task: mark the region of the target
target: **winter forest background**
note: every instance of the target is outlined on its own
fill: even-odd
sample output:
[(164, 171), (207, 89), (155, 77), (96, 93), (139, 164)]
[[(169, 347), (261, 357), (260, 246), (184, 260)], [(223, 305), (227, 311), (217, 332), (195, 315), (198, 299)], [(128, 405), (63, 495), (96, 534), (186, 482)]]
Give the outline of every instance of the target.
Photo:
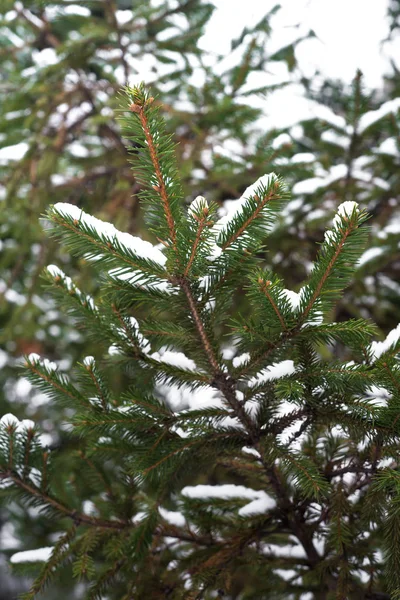
[[(281, 5), (258, 1), (148, 0), (25, 1), (3, 0), (0, 6), (0, 414), (13, 413), (18, 419), (31, 419), (42, 428), (42, 444), (62, 451), (74, 444), (63, 423), (72, 415), (31, 384), (21, 371), (21, 357), (34, 352), (53, 361), (65, 372), (84, 356), (97, 354), (96, 344), (77, 327), (72, 317), (60, 310), (41, 276), (46, 265), (57, 264), (87, 293), (95, 298), (100, 286), (91, 262), (71, 256), (59, 243), (45, 234), (46, 223), (41, 217), (51, 203), (69, 202), (129, 233), (150, 239), (138, 201), (139, 186), (127, 159), (134, 142), (124, 139), (117, 119), (122, 85), (144, 81), (160, 101), (167, 128), (177, 142), (178, 165), (188, 206), (198, 194), (217, 203), (222, 217), (246, 188), (271, 170), (284, 178), (292, 195), (269, 238), (263, 261), (280, 275), (290, 290), (297, 290), (309, 273), (328, 223), (342, 201), (355, 201), (371, 215), (368, 245), (361, 257), (351, 283), (335, 308), (334, 321), (340, 322), (350, 318), (367, 318), (378, 324), (380, 341), (400, 323), (400, 59), (400, 3), (396, 0), (330, 2), (326, 0), (285, 0)], [(9, 600), (28, 587), (31, 580), (11, 572), (8, 561), (18, 551), (52, 546), (57, 536), (57, 526), (33, 506), (23, 511), (17, 502), (0, 507), (0, 600)], [(67, 571), (42, 598), (82, 598), (79, 582), (72, 589)], [(108, 369), (116, 393), (126, 388), (130, 373)], [(168, 399), (168, 389), (160, 387), (159, 392), (177, 409), (186, 407), (184, 394)], [(345, 350), (337, 343), (336, 358), (343, 358)]]

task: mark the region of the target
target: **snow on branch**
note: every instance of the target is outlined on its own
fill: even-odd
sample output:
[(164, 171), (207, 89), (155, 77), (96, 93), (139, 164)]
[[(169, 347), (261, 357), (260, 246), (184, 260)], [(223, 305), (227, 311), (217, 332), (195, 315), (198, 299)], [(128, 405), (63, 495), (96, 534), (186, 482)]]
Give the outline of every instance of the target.
[(97, 311), (93, 298), (89, 295), (83, 293), (74, 283), (71, 278), (64, 273), (58, 266), (51, 264), (46, 267), (46, 269), (49, 275), (53, 278), (55, 283), (61, 283), (65, 287), (67, 291), (75, 295), (84, 306), (88, 306), (92, 311)]
[(275, 363), (264, 369), (256, 376), (249, 380), (249, 386), (252, 387), (271, 380), (277, 379), (291, 375), (295, 373), (296, 369), (293, 360), (286, 360), (279, 363)]
[(47, 562), (50, 558), (54, 549), (53, 547), (44, 547), (39, 549), (17, 552), (11, 556), (10, 561), (13, 564), (23, 563), (30, 562)]
[(267, 231), (271, 224), (273, 209), (278, 208), (271, 205), (274, 201), (284, 199), (287, 195), (286, 190), (281, 180), (272, 172), (261, 177), (253, 184), (247, 188), (240, 198), (236, 201), (226, 215), (219, 219), (215, 224), (213, 229), (218, 236), (217, 243), (224, 251), (228, 248), (244, 235), (249, 237), (249, 228), (252, 227), (254, 236), (258, 230), (253, 229), (256, 223), (264, 232)]
[(370, 346), (370, 352), (372, 353), (374, 360), (378, 359), (386, 352), (395, 347), (400, 339), (400, 323), (396, 328), (390, 331), (385, 340), (381, 342), (377, 341), (372, 342)]
[(4, 427), (11, 427), (17, 431), (21, 432), (28, 430), (33, 430), (35, 427), (35, 422), (29, 419), (24, 419), (21, 421), (14, 415), (11, 413), (7, 413), (1, 417), (0, 421), (0, 425)]
[(121, 232), (111, 224), (101, 220), (86, 213), (81, 209), (74, 205), (67, 203), (56, 203), (52, 208), (62, 217), (68, 217), (74, 221), (76, 221), (76, 225), (85, 226), (95, 231), (98, 236), (106, 240), (112, 244), (117, 241), (119, 245), (128, 250), (138, 257), (151, 261), (163, 266), (166, 262), (166, 256), (157, 248), (149, 242), (125, 232)]
[(241, 485), (230, 484), (214, 485), (204, 485), (200, 484), (196, 486), (187, 486), (181, 490), (182, 495), (192, 499), (198, 499), (217, 498), (225, 500), (238, 499), (247, 499), (252, 501), (237, 511), (240, 516), (250, 516), (264, 513), (271, 509), (275, 508), (276, 504), (275, 500), (269, 496), (262, 490), (254, 490)]

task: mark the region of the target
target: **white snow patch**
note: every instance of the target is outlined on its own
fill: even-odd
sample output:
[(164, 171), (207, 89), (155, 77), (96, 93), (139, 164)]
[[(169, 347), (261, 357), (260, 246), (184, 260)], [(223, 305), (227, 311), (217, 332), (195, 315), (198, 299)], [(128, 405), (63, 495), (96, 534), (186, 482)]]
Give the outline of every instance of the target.
[(213, 485), (201, 485), (194, 486), (187, 486), (181, 491), (182, 495), (193, 499), (214, 498), (226, 499), (239, 498), (244, 498), (252, 501), (243, 507), (238, 512), (240, 516), (250, 516), (256, 514), (262, 514), (275, 507), (276, 503), (274, 499), (269, 496), (262, 490), (255, 490), (239, 485), (231, 484)]
[(243, 453), (251, 455), (259, 459), (261, 456), (259, 452), (253, 448), (245, 446), (241, 448)]
[(115, 12), (115, 16), (117, 20), (118, 25), (124, 25), (130, 22), (133, 18), (133, 14), (132, 10), (118, 10)]
[(315, 154), (309, 152), (306, 152), (302, 153), (298, 153), (289, 159), (289, 164), (293, 164), (310, 163), (315, 162), (316, 158)]
[(172, 525), (179, 527), (184, 527), (186, 523), (186, 520), (182, 513), (168, 510), (162, 507), (159, 507), (159, 512), (163, 519)]
[(247, 352), (233, 358), (232, 363), (233, 367), (236, 368), (237, 368), (248, 362), (250, 359), (250, 354)]
[(93, 356), (86, 356), (83, 360), (83, 365), (87, 367), (91, 367), (95, 364), (95, 360)]
[(337, 134), (335, 131), (328, 130), (323, 132), (321, 136), (321, 140), (330, 144), (338, 146), (345, 149), (349, 146), (349, 140), (347, 136)]
[(293, 185), (292, 189), (293, 195), (302, 195), (313, 194), (318, 189), (325, 185), (325, 180), (319, 177), (311, 178), (299, 182)]
[(98, 514), (97, 508), (93, 502), (89, 500), (85, 500), (82, 504), (82, 512), (87, 515), (92, 516)]
[(259, 497), (243, 507), (237, 512), (241, 516), (249, 516), (266, 513), (267, 511), (276, 507), (276, 501), (272, 497), (268, 495), (263, 491), (259, 491)]
[(271, 172), (262, 176), (254, 183), (247, 188), (238, 200), (226, 202), (224, 204), (224, 208), (226, 212), (225, 216), (221, 217), (215, 224), (212, 229), (217, 235), (222, 228), (228, 225), (240, 211), (248, 199), (255, 195), (260, 188), (268, 188), (277, 177), (275, 173)]
[(397, 343), (400, 338), (400, 324), (388, 334), (385, 340), (381, 342), (377, 341), (372, 342), (370, 346), (370, 350), (375, 360), (379, 359), (383, 353), (384, 353)]
[(155, 352), (150, 357), (156, 360), (164, 362), (171, 365), (190, 371), (196, 371), (197, 367), (194, 361), (186, 356), (184, 353), (175, 351), (165, 350), (164, 351), (160, 350), (159, 352)]
[(277, 149), (282, 147), (283, 145), (292, 144), (292, 140), (290, 136), (286, 133), (281, 133), (283, 134), (278, 135), (273, 141), (271, 145), (272, 149), (276, 150)]
[(193, 390), (187, 385), (183, 385), (179, 387), (175, 384), (159, 384), (156, 389), (164, 399), (167, 405), (175, 412), (179, 412), (183, 410), (196, 410), (206, 408), (222, 408), (223, 404), (218, 391), (210, 386), (202, 386), (201, 388)]
[(279, 363), (275, 363), (263, 370), (256, 376), (250, 379), (248, 383), (249, 387), (252, 387), (266, 381), (272, 380), (291, 375), (296, 371), (293, 360), (286, 360)]
[(338, 219), (338, 215), (342, 217), (350, 216), (352, 215), (354, 211), (359, 212), (358, 207), (359, 206), (357, 202), (353, 201), (345, 201), (338, 206), (337, 210), (337, 214), (334, 218), (333, 222), (335, 226), (340, 225), (341, 221)]
[(70, 14), (82, 16), (87, 16), (85, 17), (91, 16), (91, 13), (89, 9), (83, 6), (81, 6), (77, 4), (72, 4), (74, 5), (70, 5), (63, 7), (63, 12), (64, 10), (65, 14)]
[(383, 239), (387, 238), (388, 235), (399, 235), (400, 233), (400, 220), (397, 214), (396, 216), (378, 235), (379, 238), (383, 238)]
[(57, 212), (63, 217), (68, 217), (77, 221), (81, 224), (91, 228), (95, 230), (97, 234), (101, 236), (111, 243), (115, 241), (139, 257), (164, 265), (166, 261), (166, 256), (158, 249), (149, 242), (125, 232), (121, 232), (111, 224), (101, 220), (86, 213), (75, 205), (64, 203), (56, 203), (53, 208)]
[(313, 113), (315, 117), (321, 120), (325, 121), (335, 127), (343, 131), (347, 130), (346, 129), (346, 122), (345, 118), (335, 113), (329, 108), (321, 104), (316, 103), (313, 108)]
[(0, 424), (6, 427), (11, 426), (9, 425), (13, 426), (18, 427), (20, 423), (19, 419), (16, 416), (11, 413), (6, 413), (6, 414), (2, 416), (0, 420)]
[(34, 50), (31, 55), (33, 62), (40, 68), (42, 68), (59, 63), (59, 58), (56, 53), (56, 51), (52, 48), (46, 48), (40, 51)]
[(86, 147), (82, 144), (76, 141), (72, 141), (68, 146), (68, 149), (72, 155), (78, 158), (85, 158), (89, 155), (89, 151), (87, 147)]
[(291, 290), (285, 289), (284, 288), (283, 292), (290, 304), (293, 311), (297, 310), (300, 304), (301, 298), (301, 292), (297, 293)]
[(303, 558), (307, 557), (303, 547), (298, 543), (293, 542), (293, 544), (280, 545), (274, 544), (267, 544), (263, 545), (263, 553), (272, 555), (275, 557), (282, 557)]
[(395, 138), (391, 137), (384, 140), (377, 149), (376, 152), (380, 153), (381, 154), (385, 154), (395, 156), (397, 157), (399, 154), (399, 152), (397, 144)]
[(13, 564), (28, 562), (47, 562), (50, 558), (52, 554), (54, 547), (45, 547), (43, 548), (19, 552), (11, 556), (10, 561)]
[(146, 517), (146, 513), (144, 511), (140, 511), (133, 516), (131, 520), (133, 524), (139, 523)]
[(62, 279), (63, 283), (69, 291), (74, 291), (82, 302), (86, 302), (89, 307), (93, 310), (97, 310), (96, 306), (93, 299), (90, 295), (84, 294), (74, 283), (71, 278), (64, 273), (57, 265), (49, 264), (46, 268), (49, 273), (52, 277)]
[(211, 262), (213, 262), (219, 258), (221, 256), (223, 252), (221, 248), (216, 244), (213, 244), (211, 248), (210, 254), (207, 256), (207, 260)]
[(40, 357), (37, 353), (31, 353), (28, 355), (28, 359), (31, 363), (38, 364), (49, 372), (58, 370), (57, 369), (57, 365), (55, 362), (48, 360), (50, 359)]
[(358, 133), (362, 133), (369, 127), (381, 119), (390, 114), (396, 114), (400, 107), (400, 98), (396, 98), (386, 102), (380, 106), (377, 110), (370, 111), (362, 115), (359, 120), (358, 127)]
[(18, 429), (20, 430), (18, 431), (25, 430), (32, 430), (35, 428), (35, 424), (33, 420), (29, 419), (23, 419), (20, 423)]
[(21, 160), (29, 149), (29, 145), (25, 142), (21, 142), (11, 146), (0, 148), (0, 162), (6, 162), (9, 160)]
[(368, 249), (360, 256), (358, 263), (358, 266), (361, 266), (383, 254), (384, 254), (386, 248), (382, 247), (372, 247)]
[(334, 242), (334, 235), (333, 230), (338, 230), (342, 224), (343, 218), (350, 217), (353, 213), (353, 211), (359, 212), (358, 207), (358, 203), (353, 201), (346, 201), (339, 205), (336, 213), (333, 219), (333, 229), (326, 231), (324, 235), (324, 241), (329, 244)]
[(4, 351), (0, 349), (0, 369), (4, 367), (7, 364), (8, 360), (8, 354)]
[[(304, 180), (295, 184), (292, 189), (293, 194), (310, 194), (314, 193), (321, 188), (327, 187), (334, 182), (344, 178), (347, 175), (348, 169), (347, 165), (341, 164), (332, 166), (328, 172), (322, 171), (321, 176), (316, 177)], [(363, 181), (371, 182), (371, 176), (360, 170), (354, 171), (352, 174), (355, 179), (359, 179)]]
[(191, 203), (188, 209), (188, 215), (192, 217), (197, 214), (205, 208), (208, 208), (208, 204), (206, 200), (203, 196), (197, 196)]

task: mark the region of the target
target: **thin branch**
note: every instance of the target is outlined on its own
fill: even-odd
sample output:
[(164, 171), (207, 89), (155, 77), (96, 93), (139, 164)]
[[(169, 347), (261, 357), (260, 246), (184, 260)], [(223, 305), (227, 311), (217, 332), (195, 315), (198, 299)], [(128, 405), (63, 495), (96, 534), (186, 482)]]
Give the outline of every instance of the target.
[(276, 192), (279, 188), (279, 183), (275, 182), (272, 190), (261, 200), (258, 196), (254, 196), (258, 202), (258, 206), (257, 207), (252, 214), (242, 225), (237, 231), (233, 233), (229, 239), (223, 244), (222, 248), (225, 250), (233, 243), (239, 238), (239, 237), (246, 229), (258, 216), (267, 203), (276, 197)]
[(78, 396), (74, 394), (40, 371), (40, 370), (36, 369), (33, 364), (27, 363), (26, 365), (31, 371), (37, 375), (44, 381), (56, 389), (82, 405), (87, 407), (87, 402), (84, 401), (83, 397)]
[(56, 499), (45, 493), (35, 486), (24, 481), (21, 478), (11, 471), (7, 471), (1, 475), (3, 479), (10, 479), (17, 486), (30, 494), (30, 495), (40, 499), (45, 504), (50, 506), (60, 513), (72, 519), (75, 523), (79, 524), (83, 523), (89, 525), (105, 529), (115, 529), (119, 530), (134, 526), (134, 524), (128, 521), (113, 520), (109, 520), (93, 517), (69, 508)]
[[(58, 215), (52, 215), (52, 220), (58, 225), (70, 230), (88, 240), (103, 251), (116, 257), (120, 260), (128, 264), (135, 269), (139, 270), (143, 272), (149, 272), (150, 274), (154, 274), (151, 269), (147, 269), (144, 265), (140, 265), (136, 263), (130, 258), (128, 258), (124, 255), (118, 252), (112, 247), (111, 242), (107, 243), (98, 241), (90, 235), (85, 233), (76, 227), (71, 225), (67, 222), (61, 219), (57, 219)], [(163, 277), (159, 273), (158, 276)]]
[(265, 281), (260, 277), (258, 281), (260, 289), (264, 294), (270, 303), (278, 318), (284, 331), (288, 331), (284, 320), (277, 306), (268, 289), (270, 287), (271, 283), (270, 281)]
[(196, 302), (191, 292), (189, 284), (186, 278), (182, 278), (179, 283), (186, 296), (193, 319), (208, 359), (215, 373), (215, 374), (220, 373), (220, 368), (209, 340), (203, 324), (197, 309)]
[(204, 230), (208, 225), (207, 214), (204, 214), (203, 218), (198, 219), (198, 228), (196, 234), (195, 240), (194, 240), (189, 260), (184, 272), (184, 277), (187, 277), (192, 265), (196, 255), (196, 251), (200, 242), (202, 234)]
[(300, 318), (301, 321), (304, 321), (307, 317), (315, 302), (319, 296), (327, 279), (331, 273), (332, 270), (342, 250), (346, 240), (354, 228), (351, 226), (344, 232), (343, 236), (338, 245), (333, 256), (332, 257), (315, 290), (309, 302)]
[[(149, 126), (148, 120), (145, 111), (146, 105), (142, 105), (133, 103), (130, 107), (131, 112), (138, 114), (148, 146), (151, 159), (155, 172), (158, 184), (159, 185), (153, 188), (159, 193), (163, 206), (173, 248), (177, 251), (177, 241), (175, 223), (171, 210), (167, 191), (160, 164), (156, 147)], [(148, 99), (147, 104), (149, 103), (150, 99)]]

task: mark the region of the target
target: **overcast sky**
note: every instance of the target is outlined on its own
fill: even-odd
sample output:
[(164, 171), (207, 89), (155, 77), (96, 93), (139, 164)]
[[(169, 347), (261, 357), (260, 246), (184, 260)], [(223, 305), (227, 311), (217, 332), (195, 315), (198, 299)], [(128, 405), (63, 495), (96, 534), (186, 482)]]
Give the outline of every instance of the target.
[[(307, 31), (312, 28), (319, 38), (303, 43), (298, 51), (298, 56), (305, 74), (311, 74), (317, 66), (326, 75), (351, 81), (358, 66), (364, 72), (364, 84), (373, 87), (378, 86), (387, 61), (380, 46), (381, 41), (387, 36), (388, 28), (386, 17), (388, 0), (279, 0), (282, 8), (272, 22), (275, 34), (283, 41), (297, 31)], [(212, 0), (217, 7), (203, 42), (208, 47), (224, 53), (229, 50), (229, 39), (240, 33), (244, 25), (253, 25), (279, 1), (272, 0)], [(299, 29), (294, 29), (295, 25), (300, 25)]]
[[(362, 71), (364, 85), (370, 88), (379, 88), (382, 84), (382, 75), (388, 68), (390, 56), (400, 56), (400, 37), (394, 42), (382, 44), (382, 40), (387, 37), (389, 29), (386, 15), (389, 0), (279, 0), (212, 0), (217, 8), (201, 42), (204, 48), (226, 55), (230, 49), (230, 40), (240, 34), (244, 26), (253, 26), (278, 2), (282, 7), (272, 21), (271, 51), (304, 34), (311, 29), (315, 31), (317, 37), (301, 43), (296, 51), (301, 70), (307, 76), (312, 76), (318, 68), (324, 76), (340, 79), (350, 83), (359, 67)], [(300, 118), (306, 118), (312, 109), (309, 102), (305, 101), (299, 86), (291, 87), (259, 100), (267, 117), (263, 123), (265, 127), (273, 125), (280, 127), (286, 126)], [(256, 84), (262, 85), (266, 83), (264, 74)], [(276, 75), (280, 76), (279, 66), (271, 67), (271, 72), (276, 68)]]

